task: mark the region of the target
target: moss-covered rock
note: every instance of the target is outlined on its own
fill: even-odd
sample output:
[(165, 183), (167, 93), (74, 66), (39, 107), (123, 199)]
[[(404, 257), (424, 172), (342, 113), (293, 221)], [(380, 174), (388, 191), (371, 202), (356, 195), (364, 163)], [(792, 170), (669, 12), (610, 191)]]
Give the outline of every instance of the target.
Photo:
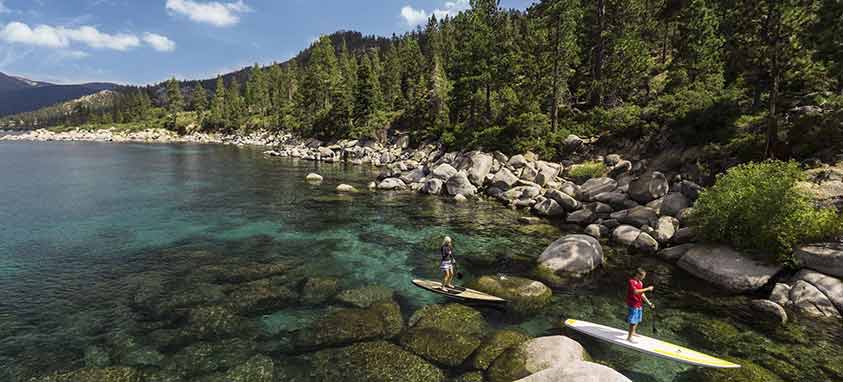
[(484, 339), (473, 355), (470, 364), (473, 369), (480, 370), (486, 370), (498, 356), (511, 347), (519, 345), (530, 339), (528, 335), (519, 331), (509, 330), (502, 330), (496, 332)]
[(191, 309), (188, 315), (188, 330), (196, 337), (200, 339), (216, 339), (233, 337), (241, 333), (245, 327), (243, 319), (229, 307), (220, 305), (214, 306), (205, 306)]
[(315, 353), (312, 358), (312, 372), (313, 380), (321, 382), (347, 381), (364, 382), (444, 382), (444, 376), (443, 372), (420, 357), (412, 354), (395, 345), (383, 341), (359, 343), (342, 348), (324, 350)]
[(296, 302), (298, 295), (291, 289), (272, 278), (268, 278), (255, 281), (244, 284), (235, 289), (229, 294), (229, 298), (242, 315), (253, 315), (266, 313), (282, 309)]
[(475, 309), (459, 304), (447, 304), (443, 305), (427, 305), (421, 308), (414, 313), (409, 320), (409, 326), (416, 329), (435, 329), (447, 332), (451, 332), (460, 333), (473, 336), (482, 336), (489, 331), (488, 324), (481, 313)]
[(734, 343), (741, 333), (737, 328), (730, 324), (719, 320), (712, 320), (703, 319), (697, 320), (692, 324), (686, 325), (681, 332), (688, 337), (692, 343), (712, 350), (728, 348)]
[(244, 363), (222, 373), (218, 373), (200, 378), (197, 382), (272, 382), (274, 378), (274, 365), (272, 359), (261, 355), (256, 355)]
[(768, 370), (751, 362), (742, 360), (730, 360), (741, 365), (741, 369), (732, 369), (724, 370), (705, 368), (694, 368), (680, 374), (675, 381), (680, 382), (782, 382), (780, 378)]
[(91, 368), (101, 368), (111, 366), (111, 359), (109, 355), (105, 350), (98, 346), (91, 346), (86, 349), (84, 355), (84, 362), (86, 367)]
[(136, 369), (125, 367), (108, 367), (106, 368), (87, 368), (68, 372), (52, 374), (48, 376), (30, 379), (30, 382), (142, 382), (141, 373)]
[(331, 312), (325, 317), (315, 322), (308, 328), (298, 332), (294, 336), (292, 342), (295, 348), (301, 350), (309, 350), (332, 346), (342, 345), (374, 339), (384, 339), (391, 338), (399, 334), (403, 327), (403, 319), (398, 305), (393, 302), (375, 304), (366, 309), (343, 309)]
[(338, 289), (337, 279), (327, 278), (311, 277), (306, 280), (301, 287), (300, 298), (301, 303), (310, 305), (321, 304), (327, 301), (337, 293)]
[(551, 289), (541, 282), (520, 277), (510, 276), (499, 276), (483, 276), (470, 283), (468, 287), (506, 299), (511, 303), (509, 305), (516, 313), (524, 315), (534, 313), (538, 311), (549, 303), (552, 295)]
[(254, 353), (255, 344), (236, 338), (214, 343), (204, 342), (196, 343), (186, 347), (170, 357), (166, 358), (162, 368), (166, 375), (187, 379), (229, 369), (245, 363)]
[(233, 284), (248, 282), (286, 273), (293, 268), (291, 263), (272, 263), (268, 264), (260, 263), (244, 264), (240, 265), (220, 264), (210, 265), (198, 268), (190, 278), (192, 280), (204, 280), (217, 283), (235, 283)]
[(505, 382), (518, 380), (545, 369), (560, 367), (575, 361), (583, 361), (589, 357), (581, 345), (575, 341), (565, 336), (549, 336), (535, 338), (506, 350), (493, 362), (487, 371), (487, 378), (492, 382)]
[(455, 382), (484, 382), (483, 372), (469, 372), (459, 376), (452, 381)]
[(429, 328), (411, 329), (400, 336), (399, 341), (401, 345), (408, 350), (436, 364), (448, 367), (455, 367), (461, 365), (475, 350), (480, 345), (481, 341), (479, 337), (455, 332), (448, 332), (437, 329)]
[(381, 302), (388, 302), (393, 300), (394, 292), (393, 290), (382, 286), (368, 286), (366, 287), (345, 290), (339, 294), (334, 298), (339, 302), (353, 307), (362, 308), (367, 308), (373, 304)]

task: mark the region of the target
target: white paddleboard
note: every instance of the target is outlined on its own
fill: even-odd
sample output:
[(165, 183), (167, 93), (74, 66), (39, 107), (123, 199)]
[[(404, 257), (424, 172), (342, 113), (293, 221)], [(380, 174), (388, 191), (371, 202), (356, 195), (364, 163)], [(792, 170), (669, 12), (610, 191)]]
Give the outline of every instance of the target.
[(658, 357), (696, 366), (715, 368), (740, 368), (740, 365), (674, 344), (641, 335), (633, 339), (636, 343), (627, 342), (627, 331), (589, 322), (573, 319), (569, 319), (564, 322), (567, 327), (584, 334), (604, 341)]
[(428, 280), (415, 279), (412, 280), (413, 284), (423, 289), (449, 297), (465, 301), (469, 301), (491, 303), (503, 303), (507, 301), (504, 299), (475, 290), (462, 287), (448, 288), (444, 290), (441, 289), (441, 282)]

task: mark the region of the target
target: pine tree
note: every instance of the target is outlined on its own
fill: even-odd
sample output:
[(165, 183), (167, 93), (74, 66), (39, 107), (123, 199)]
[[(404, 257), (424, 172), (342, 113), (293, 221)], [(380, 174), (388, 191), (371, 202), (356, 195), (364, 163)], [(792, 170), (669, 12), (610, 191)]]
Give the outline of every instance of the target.
[(178, 113), (182, 111), (184, 107), (184, 101), (181, 92), (179, 82), (175, 78), (171, 78), (167, 83), (167, 111), (171, 114), (172, 122), (172, 128), (177, 129), (177, 121)]
[(210, 108), (210, 116), (208, 124), (215, 128), (222, 128), (226, 123), (226, 90), (224, 82), (222, 77), (218, 75), (214, 91), (214, 96), (211, 101)]
[(305, 79), (302, 89), (302, 115), (306, 117), (305, 123), (315, 135), (323, 138), (333, 136), (334, 122), (330, 120), (328, 114), (332, 111), (334, 102), (342, 101), (341, 81), (342, 77), (333, 46), (329, 37), (323, 35), (317, 43), (313, 46), (306, 70)]
[(560, 104), (564, 103), (562, 98), (568, 91), (568, 81), (579, 64), (579, 48), (577, 39), (579, 34), (579, 28), (583, 15), (581, 0), (558, 0), (542, 2), (536, 9), (539, 18), (540, 26), (546, 34), (548, 44), (541, 51), (545, 52), (540, 62), (550, 62), (551, 69), (550, 100), (550, 114), (552, 131), (556, 131), (559, 124), (559, 112)]
[(244, 120), (247, 113), (245, 102), (241, 94), (241, 89), (236, 77), (234, 77), (230, 83), (228, 88), (225, 92), (225, 101), (226, 129), (229, 131), (239, 131), (243, 126)]
[(369, 137), (373, 136), (370, 123), (374, 115), (383, 111), (383, 101), (378, 74), (375, 70), (368, 54), (363, 54), (358, 68), (357, 83), (357, 87), (355, 91), (354, 108), (354, 128), (352, 135), (356, 138)]
[(193, 91), (191, 98), (191, 108), (195, 111), (200, 115), (206, 111), (208, 107), (207, 93), (201, 83), (202, 82), (198, 82)]
[(269, 100), (268, 81), (263, 69), (262, 70), (256, 62), (249, 72), (250, 74), (246, 84), (246, 93), (245, 102), (249, 112), (262, 115), (269, 109)]
[(384, 54), (384, 58), (383, 69), (381, 77), (381, 81), (384, 98), (387, 108), (391, 111), (396, 111), (404, 108), (403, 101), (404, 100), (401, 88), (401, 64), (397, 48), (394, 41), (388, 44)]

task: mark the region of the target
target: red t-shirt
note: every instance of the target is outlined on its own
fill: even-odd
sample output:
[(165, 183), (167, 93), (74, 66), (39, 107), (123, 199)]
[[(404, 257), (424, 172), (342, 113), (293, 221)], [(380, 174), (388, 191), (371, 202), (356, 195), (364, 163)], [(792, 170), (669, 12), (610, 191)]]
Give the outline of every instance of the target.
[(628, 282), (628, 288), (627, 297), (626, 301), (628, 306), (632, 308), (642, 308), (643, 299), (642, 294), (636, 294), (635, 291), (639, 289), (643, 289), (643, 282), (631, 277)]

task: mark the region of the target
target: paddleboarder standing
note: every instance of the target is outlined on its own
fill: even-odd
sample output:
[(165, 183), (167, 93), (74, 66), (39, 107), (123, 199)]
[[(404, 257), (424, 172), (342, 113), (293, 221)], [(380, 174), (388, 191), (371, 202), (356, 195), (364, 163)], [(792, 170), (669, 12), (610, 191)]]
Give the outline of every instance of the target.
[(452, 239), (448, 236), (446, 236), (440, 249), (441, 258), (440, 263), (440, 268), (443, 272), (443, 277), (441, 286), (442, 290), (446, 290), (446, 288), (451, 288), (455, 287), (451, 283), (454, 276), (454, 269), (456, 262), (453, 253), (453, 246)]
[(654, 290), (654, 286), (644, 287), (643, 282), (647, 274), (644, 269), (638, 268), (632, 278), (628, 279), (628, 288), (626, 300), (628, 308), (628, 315), (626, 320), (629, 325), (627, 341), (634, 343), (633, 337), (637, 336), (636, 330), (643, 318), (643, 302), (646, 302), (651, 309), (655, 307), (647, 298), (645, 293)]

